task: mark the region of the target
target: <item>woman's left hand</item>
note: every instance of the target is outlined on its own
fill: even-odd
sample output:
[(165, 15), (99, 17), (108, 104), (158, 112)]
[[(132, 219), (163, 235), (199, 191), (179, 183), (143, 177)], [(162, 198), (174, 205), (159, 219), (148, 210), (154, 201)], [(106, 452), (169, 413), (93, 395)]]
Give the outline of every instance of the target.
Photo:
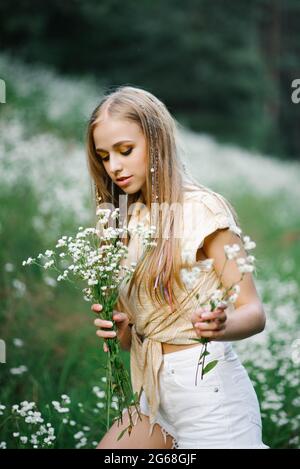
[(198, 308), (193, 312), (191, 317), (191, 321), (198, 337), (203, 338), (208, 338), (212, 340), (220, 340), (224, 336), (226, 327), (227, 315), (225, 311), (227, 307), (226, 305), (217, 307), (214, 311), (207, 311), (203, 308)]

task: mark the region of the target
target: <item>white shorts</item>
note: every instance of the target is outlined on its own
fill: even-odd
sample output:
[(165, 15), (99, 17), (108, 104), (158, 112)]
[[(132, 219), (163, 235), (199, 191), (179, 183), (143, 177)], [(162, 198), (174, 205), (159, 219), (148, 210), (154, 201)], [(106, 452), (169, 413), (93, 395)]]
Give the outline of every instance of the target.
[[(207, 349), (210, 353), (206, 358), (205, 364), (215, 359), (219, 360), (216, 366), (201, 378), (201, 368), (199, 367), (196, 387), (195, 383), (196, 369), (202, 345), (188, 348), (175, 352), (163, 354), (163, 361), (159, 374), (159, 382), (160, 404), (156, 417), (156, 421), (161, 427), (164, 437), (169, 433), (173, 438), (173, 448), (238, 448), (269, 449), (262, 441), (262, 425), (259, 404), (256, 393), (246, 370), (233, 350), (230, 342), (210, 341)], [(149, 409), (146, 397), (143, 390), (140, 401), (142, 414), (149, 415)]]

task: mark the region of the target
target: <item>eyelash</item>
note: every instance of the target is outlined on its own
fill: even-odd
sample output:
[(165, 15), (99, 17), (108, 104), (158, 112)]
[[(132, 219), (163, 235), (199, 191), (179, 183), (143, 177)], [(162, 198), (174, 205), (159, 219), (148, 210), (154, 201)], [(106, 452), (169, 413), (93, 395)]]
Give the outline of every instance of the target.
[[(122, 153), (121, 151), (121, 153), (122, 155), (127, 156), (131, 153), (132, 149), (131, 147), (130, 149), (129, 149), (125, 152)], [(108, 161), (109, 157), (110, 156), (106, 156), (108, 157), (102, 158), (102, 161)]]

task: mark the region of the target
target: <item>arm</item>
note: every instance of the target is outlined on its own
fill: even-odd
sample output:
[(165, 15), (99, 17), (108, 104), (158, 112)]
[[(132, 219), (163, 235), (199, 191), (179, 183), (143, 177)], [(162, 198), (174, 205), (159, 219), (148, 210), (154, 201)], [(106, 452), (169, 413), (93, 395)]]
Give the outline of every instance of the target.
[[(241, 275), (234, 259), (232, 260), (227, 260), (222, 276), (222, 284), (226, 288), (237, 282), (240, 287), (240, 292), (236, 302), (234, 311), (229, 311), (225, 313), (224, 309), (218, 308), (213, 312), (201, 315), (201, 311), (197, 310), (192, 314), (192, 322), (194, 325), (198, 336), (211, 338), (211, 340), (228, 341), (240, 340), (256, 334), (264, 330), (266, 319), (262, 303), (257, 292), (252, 275), (250, 272), (244, 274), (243, 280), (239, 282)], [(226, 259), (223, 245), (237, 243), (240, 247), (239, 257), (246, 257), (247, 255), (240, 238), (234, 233), (227, 229), (220, 229), (205, 238), (203, 249), (207, 258), (214, 258), (214, 268), (219, 278)], [(208, 319), (213, 321), (209, 323), (205, 322)]]

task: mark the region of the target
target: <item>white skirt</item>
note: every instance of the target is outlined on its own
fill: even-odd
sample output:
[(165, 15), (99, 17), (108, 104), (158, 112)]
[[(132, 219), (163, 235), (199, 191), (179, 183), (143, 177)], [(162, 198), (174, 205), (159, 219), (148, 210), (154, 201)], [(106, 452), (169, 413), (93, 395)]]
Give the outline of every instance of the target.
[[(199, 368), (196, 387), (195, 380), (197, 365), (202, 345), (187, 348), (180, 351), (164, 354), (163, 361), (159, 374), (160, 405), (155, 421), (160, 425), (164, 436), (169, 433), (173, 438), (173, 448), (211, 449), (220, 448), (236, 448), (269, 449), (262, 441), (262, 426), (259, 403), (254, 388), (246, 370), (233, 350), (230, 342), (210, 341), (207, 349), (210, 354), (206, 356), (205, 364), (217, 359), (217, 365), (201, 378), (201, 365)], [(141, 413), (149, 415), (148, 403), (144, 392), (141, 394)]]

